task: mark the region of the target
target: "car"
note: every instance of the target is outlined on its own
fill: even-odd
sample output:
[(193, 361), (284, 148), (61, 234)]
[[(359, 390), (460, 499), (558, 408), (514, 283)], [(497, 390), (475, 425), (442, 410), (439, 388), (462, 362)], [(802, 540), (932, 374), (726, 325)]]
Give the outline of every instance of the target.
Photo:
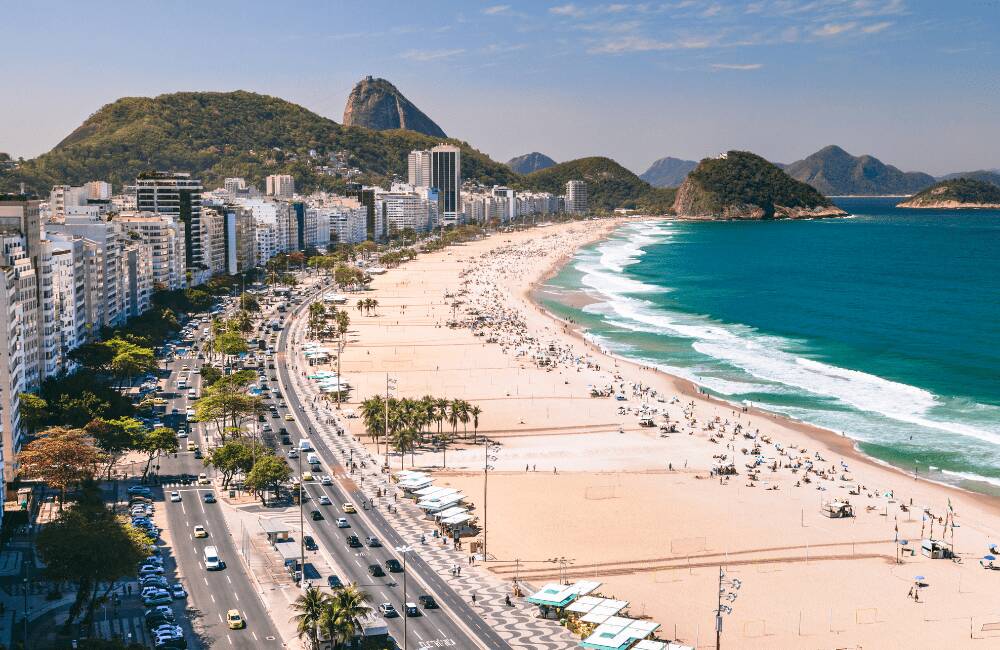
[(187, 441), (186, 447), (187, 451), (192, 451), (197, 450), (198, 446), (194, 441), (190, 440)]
[(193, 528), (193, 538), (204, 538), (208, 537), (208, 533), (204, 526), (200, 525), (195, 525)]
[(398, 617), (398, 613), (394, 607), (391, 603), (386, 602), (382, 603), (378, 606), (379, 613), (380, 612), (384, 618), (391, 618)]
[(339, 577), (335, 575), (330, 575), (327, 579), (328, 585), (331, 589), (335, 589), (343, 587), (343, 583)]
[(385, 565), (386, 569), (391, 573), (395, 573), (402, 572), (403, 568), (400, 562), (394, 558), (386, 560)]
[(169, 587), (169, 584), (166, 579), (161, 576), (147, 576), (147, 578), (141, 579), (140, 586), (144, 589), (150, 588), (155, 589), (165, 589)]
[(333, 483), (332, 478), (328, 475), (323, 475), (321, 478), (321, 484), (327, 486), (332, 485)]
[(188, 594), (184, 588), (181, 584), (178, 583), (171, 586), (170, 589), (171, 595), (176, 599), (181, 599), (186, 598)]
[(196, 413), (194, 409), (190, 408), (186, 409), (185, 414), (186, 418), (190, 420), (196, 417)]
[(348, 548), (359, 548), (363, 546), (357, 535), (348, 535), (345, 537)]
[(281, 440), (281, 444), (286, 446), (292, 444), (290, 437), (286, 435), (287, 436), (283, 436)]
[(306, 535), (303, 538), (304, 545), (307, 550), (313, 551), (318, 550), (318, 546), (315, 541), (311, 536)]
[(312, 473), (307, 471), (302, 474), (302, 480), (305, 481), (313, 481), (314, 477)]
[(130, 495), (138, 495), (148, 497), (152, 497), (152, 492), (149, 487), (139, 486), (133, 486), (127, 489), (127, 493)]
[(319, 496), (319, 501), (320, 505), (322, 505), (327, 506), (332, 504), (332, 503), (328, 496), (324, 495)]
[(276, 409), (272, 409), (270, 412), (270, 416), (273, 418), (278, 418), (279, 416), (279, 414)]
[(325, 519), (324, 518), (323, 514), (318, 510), (313, 510), (311, 513), (311, 517), (313, 521), (317, 521)]
[(370, 564), (368, 567), (368, 573), (373, 577), (382, 577), (386, 575), (380, 564)]
[(174, 613), (171, 607), (164, 605), (159, 605), (145, 611), (144, 616), (147, 620), (153, 617), (162, 617), (170, 621), (174, 621)]
[(173, 502), (180, 502), (182, 501), (181, 494), (177, 491), (171, 491), (170, 494), (170, 501)]
[(211, 481), (210, 480), (205, 473), (201, 473), (198, 477), (198, 485), (210, 485)]
[(438, 605), (433, 597), (429, 595), (422, 595), (418, 597), (418, 601), (424, 609), (437, 609)]
[(421, 616), (421, 613), (417, 606), (415, 602), (405, 602), (404, 605), (404, 611), (406, 616), (409, 617)]
[(194, 451), (194, 457), (195, 459), (199, 459), (203, 458), (203, 454), (200, 448), (196, 447)]
[[(163, 614), (158, 612), (154, 614), (146, 616), (145, 621), (147, 628), (154, 629), (164, 624), (174, 623), (174, 619), (172, 615), (169, 618)], [(156, 607), (168, 607), (165, 605), (160, 605)]]
[(337, 528), (347, 528), (352, 527), (346, 517), (341, 517), (336, 520)]
[(349, 502), (342, 503), (342, 508), (343, 512), (348, 514), (352, 514), (357, 512), (353, 504)]
[(368, 546), (373, 548), (377, 548), (382, 546), (380, 540), (375, 536), (368, 536), (366, 541)]
[(162, 575), (164, 571), (163, 567), (155, 564), (144, 564), (139, 570), (139, 576), (144, 577), (147, 575)]
[(243, 628), (245, 626), (245, 622), (237, 609), (231, 609), (227, 611), (226, 618), (227, 624), (229, 628), (234, 630)]
[(299, 456), (297, 449), (293, 448), (288, 451), (287, 456), (290, 459), (297, 459)]
[(216, 499), (214, 493), (210, 492), (206, 492), (203, 496), (203, 501), (206, 503), (216, 503)]
[(294, 421), (294, 418), (292, 414), (288, 413), (287, 412), (284, 416), (284, 420), (287, 421)]
[(178, 438), (184, 439), (188, 437), (188, 434), (186, 430), (178, 430), (177, 435)]
[(160, 589), (156, 592), (144, 597), (143, 600), (143, 604), (147, 606), (166, 604), (172, 602), (173, 598), (168, 591)]

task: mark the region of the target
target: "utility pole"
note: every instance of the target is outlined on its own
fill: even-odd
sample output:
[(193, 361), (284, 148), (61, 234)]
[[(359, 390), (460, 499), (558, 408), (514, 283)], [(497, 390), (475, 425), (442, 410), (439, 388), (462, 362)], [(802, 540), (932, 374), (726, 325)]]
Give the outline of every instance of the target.
[(302, 470), (301, 465), (302, 461), (301, 452), (298, 455), (298, 462), (299, 484), (298, 488), (299, 496), (300, 541), (300, 587), (304, 586), (305, 582), (304, 569), (304, 525), (303, 506), (305, 494), (304, 482), (302, 476)]
[(403, 602), (402, 606), (403, 612), (403, 645), (402, 650), (407, 650), (407, 621), (408, 617), (406, 609), (407, 595), (407, 553), (411, 551), (412, 547), (404, 545), (395, 548), (401, 553), (403, 560)]
[(482, 524), (483, 530), (483, 562), (487, 562), (487, 518), (488, 496), (488, 472), (495, 468), (488, 463), (497, 460), (497, 457), (490, 455), (491, 450), (498, 450), (500, 445), (491, 445), (488, 436), (484, 436), (484, 486), (483, 491), (484, 495), (483, 504), (483, 520)]

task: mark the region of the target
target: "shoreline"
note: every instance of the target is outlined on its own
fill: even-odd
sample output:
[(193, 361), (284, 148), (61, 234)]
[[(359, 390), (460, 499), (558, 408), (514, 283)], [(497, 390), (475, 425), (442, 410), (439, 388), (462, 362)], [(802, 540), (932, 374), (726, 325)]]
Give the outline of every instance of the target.
[[(608, 239), (618, 229), (628, 223), (621, 223), (602, 237), (596, 237), (583, 243), (571, 254), (564, 254), (545, 271), (522, 295), (527, 302), (548, 318), (565, 328), (567, 334), (592, 349), (629, 367), (634, 371), (659, 373), (673, 383), (686, 398), (703, 399), (724, 405), (736, 411), (744, 410), (747, 415), (754, 415), (791, 428), (823, 444), (837, 453), (856, 461), (896, 472), (900, 477), (920, 481), (955, 490), (964, 495), (975, 498), (988, 507), (1000, 514), (1000, 496), (977, 491), (955, 484), (937, 480), (916, 474), (896, 465), (867, 454), (859, 448), (860, 442), (844, 434), (785, 415), (754, 406), (747, 407), (720, 397), (701, 392), (697, 383), (693, 380), (675, 375), (654, 367), (647, 368), (637, 361), (610, 351), (589, 340), (581, 325), (566, 320), (550, 311), (535, 296), (543, 286), (571, 262), (580, 249)], [(643, 221), (669, 221), (671, 217), (647, 217)], [(591, 304), (597, 299), (588, 299)], [(988, 485), (987, 481), (979, 481)]]

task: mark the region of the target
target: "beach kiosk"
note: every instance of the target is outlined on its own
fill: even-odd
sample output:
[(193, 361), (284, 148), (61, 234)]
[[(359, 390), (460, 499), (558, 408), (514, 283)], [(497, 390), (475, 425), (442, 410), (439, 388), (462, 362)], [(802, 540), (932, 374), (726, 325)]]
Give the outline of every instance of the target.
[(950, 559), (954, 557), (952, 545), (942, 540), (928, 539), (924, 539), (921, 543), (921, 554), (932, 559)]
[(599, 588), (602, 583), (590, 581), (579, 581), (569, 585), (565, 585), (558, 583), (548, 583), (527, 598), (528, 602), (539, 606), (540, 613), (543, 618), (551, 618), (550, 614), (558, 615), (557, 610), (561, 610), (579, 597), (589, 594)]
[(822, 504), (820, 513), (829, 518), (849, 518), (855, 516), (853, 507), (849, 502), (845, 501), (834, 500), (834, 501)]
[(579, 643), (580, 647), (596, 650), (626, 650), (633, 647), (636, 641), (644, 640), (651, 636), (661, 625), (653, 621), (624, 618), (615, 616), (608, 619), (597, 627), (592, 634)]

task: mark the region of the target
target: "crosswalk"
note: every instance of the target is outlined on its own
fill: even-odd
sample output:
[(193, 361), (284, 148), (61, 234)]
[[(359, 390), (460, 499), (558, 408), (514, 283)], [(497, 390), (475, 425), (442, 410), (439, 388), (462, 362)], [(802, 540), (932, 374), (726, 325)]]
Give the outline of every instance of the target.
[(148, 633), (144, 626), (144, 619), (140, 616), (108, 618), (107, 620), (101, 618), (97, 624), (98, 636), (102, 638), (109, 639), (117, 637), (127, 642), (131, 641), (141, 643), (145, 643), (150, 640)]

